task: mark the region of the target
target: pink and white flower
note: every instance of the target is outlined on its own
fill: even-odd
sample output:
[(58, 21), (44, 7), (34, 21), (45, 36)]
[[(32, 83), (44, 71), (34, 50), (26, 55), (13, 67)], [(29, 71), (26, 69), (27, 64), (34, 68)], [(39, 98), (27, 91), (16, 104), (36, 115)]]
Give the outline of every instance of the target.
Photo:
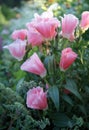
[(47, 73), (45, 68), (43, 64), (36, 53), (35, 53), (21, 65), (21, 70), (25, 70), (25, 71), (33, 73), (38, 75), (42, 77), (42, 78), (46, 76), (46, 72)]
[(43, 36), (35, 29), (36, 28), (30, 27), (30, 29), (29, 29), (27, 34), (28, 44), (31, 44), (33, 46), (39, 46), (43, 43), (44, 39)]
[(62, 18), (62, 28), (61, 35), (65, 38), (66, 38), (71, 41), (73, 41), (75, 38), (74, 33), (76, 28), (78, 24), (79, 23), (78, 18), (71, 14), (67, 14), (69, 15), (64, 15), (64, 18)]
[(26, 41), (23, 41), (19, 39), (18, 39), (11, 44), (3, 47), (3, 48), (7, 48), (13, 57), (17, 59), (18, 61), (22, 60), (25, 54), (26, 50), (25, 47), (26, 49)]
[(27, 30), (26, 29), (23, 29), (19, 30), (15, 30), (12, 34), (11, 36), (13, 40), (19, 39), (24, 40), (25, 40), (25, 39), (27, 35)]
[(82, 14), (81, 21), (80, 22), (80, 26), (83, 30), (87, 30), (89, 27), (89, 11), (84, 11)]
[(55, 37), (57, 33), (56, 30), (58, 26), (58, 24), (59, 24), (57, 19), (46, 19), (48, 20), (44, 20), (40, 22), (35, 24), (35, 26), (34, 26), (39, 33), (46, 39), (51, 39)]
[(27, 93), (27, 98), (26, 103), (28, 108), (37, 109), (42, 110), (47, 108), (48, 106), (47, 101), (47, 97), (46, 92), (43, 92), (43, 87), (42, 89), (39, 85), (38, 87), (30, 89)]
[(70, 67), (73, 62), (74, 62), (77, 57), (77, 54), (74, 52), (73, 52), (71, 48), (66, 48), (62, 50), (62, 52), (60, 60), (60, 64), (59, 65), (61, 70), (64, 71)]
[(35, 17), (32, 22), (27, 24), (28, 30), (29, 28), (29, 31), (31, 26), (35, 28), (44, 38), (46, 40), (47, 39), (51, 39), (55, 37), (57, 33), (56, 30), (60, 25), (60, 23), (57, 18), (53, 17), (53, 13), (51, 12), (45, 12), (40, 16), (37, 14), (35, 14)]

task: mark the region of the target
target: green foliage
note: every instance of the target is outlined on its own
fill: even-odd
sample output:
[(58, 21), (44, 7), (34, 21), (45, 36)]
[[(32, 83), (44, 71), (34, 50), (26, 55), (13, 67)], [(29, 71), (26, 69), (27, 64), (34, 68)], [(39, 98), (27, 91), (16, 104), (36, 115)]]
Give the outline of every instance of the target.
[(25, 98), (24, 99), (26, 98), (26, 94), (29, 89), (33, 88), (33, 86), (36, 87), (37, 85), (37, 83), (33, 81), (27, 82), (23, 80), (25, 79), (21, 79), (17, 85), (16, 88), (17, 93), (21, 94), (19, 95)]
[(0, 5), (0, 17), (1, 21), (0, 19), (0, 25), (5, 24), (7, 24), (8, 23), (5, 17), (2, 12), (1, 7)]
[(59, 91), (58, 87), (54, 86), (53, 86), (48, 89), (49, 95), (55, 105), (55, 106), (58, 112), (59, 110)]
[(5, 5), (2, 5), (1, 8), (1, 10), (6, 19), (9, 20), (12, 18), (14, 18), (16, 14), (15, 11), (9, 8)]
[(0, 3), (0, 4), (4, 4), (10, 7), (19, 6), (20, 5), (22, 0), (17, 0), (19, 1), (15, 0), (3, 0), (5, 1), (1, 0)]
[(71, 79), (67, 79), (66, 82), (66, 84), (65, 88), (71, 92), (76, 96), (82, 101), (83, 100), (77, 89), (76, 83), (72, 80)]
[(72, 106), (74, 105), (73, 101), (68, 95), (64, 94), (63, 93), (62, 97), (64, 101), (65, 101)]
[(54, 113), (56, 114), (52, 114), (53, 121), (54, 125), (61, 128), (62, 127), (67, 127), (72, 128), (73, 127), (73, 123), (72, 122), (65, 114), (61, 113)]

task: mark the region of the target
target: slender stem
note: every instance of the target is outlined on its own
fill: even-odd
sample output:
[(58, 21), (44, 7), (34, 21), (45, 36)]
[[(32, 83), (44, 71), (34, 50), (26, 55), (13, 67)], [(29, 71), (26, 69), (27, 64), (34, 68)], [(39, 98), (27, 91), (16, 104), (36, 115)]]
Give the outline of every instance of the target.
[(11, 119), (10, 124), (7, 130), (11, 130), (13, 122), (15, 121), (13, 119), (12, 121)]

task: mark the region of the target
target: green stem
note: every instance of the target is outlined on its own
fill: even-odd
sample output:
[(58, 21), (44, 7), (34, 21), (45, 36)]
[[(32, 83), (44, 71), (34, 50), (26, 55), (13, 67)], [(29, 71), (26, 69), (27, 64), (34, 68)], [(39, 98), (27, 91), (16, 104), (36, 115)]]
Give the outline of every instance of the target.
[(7, 130), (11, 130), (13, 122), (15, 121), (13, 119), (12, 121), (11, 119), (10, 124)]

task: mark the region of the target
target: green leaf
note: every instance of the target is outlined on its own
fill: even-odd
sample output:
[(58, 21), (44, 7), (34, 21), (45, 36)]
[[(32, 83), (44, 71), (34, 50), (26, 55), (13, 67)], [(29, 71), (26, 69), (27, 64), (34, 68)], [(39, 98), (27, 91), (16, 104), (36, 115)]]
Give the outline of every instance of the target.
[(33, 48), (29, 50), (28, 57), (29, 58), (33, 53), (38, 51), (38, 47), (33, 47)]
[(53, 102), (54, 103), (57, 110), (58, 112), (59, 110), (59, 92), (58, 87), (54, 86), (53, 86), (48, 89), (49, 95), (51, 98)]
[(78, 105), (78, 106), (83, 114), (86, 116), (87, 116), (86, 108), (82, 105)]
[(77, 117), (75, 114), (73, 117), (74, 124), (77, 126), (81, 127), (84, 123), (83, 118), (81, 117)]
[(73, 106), (73, 101), (72, 100), (68, 95), (64, 94), (63, 94), (62, 98), (68, 103), (72, 106)]
[(78, 98), (82, 101), (82, 98), (77, 89), (77, 86), (75, 82), (71, 79), (67, 79), (67, 84), (66, 82), (65, 88), (67, 89), (72, 93)]
[(27, 73), (21, 70), (16, 71), (18, 72), (14, 72), (14, 77), (15, 75), (16, 79), (20, 80), (21, 78), (25, 77), (26, 74)]
[(17, 89), (23, 82), (24, 80), (24, 78), (21, 78), (18, 82), (16, 86)]
[(85, 86), (85, 90), (88, 94), (89, 92), (89, 86)]
[(73, 121), (68, 118), (70, 117), (68, 117), (63, 113), (53, 113), (55, 114), (51, 114), (54, 125), (58, 127), (67, 127), (72, 128), (73, 126)]

